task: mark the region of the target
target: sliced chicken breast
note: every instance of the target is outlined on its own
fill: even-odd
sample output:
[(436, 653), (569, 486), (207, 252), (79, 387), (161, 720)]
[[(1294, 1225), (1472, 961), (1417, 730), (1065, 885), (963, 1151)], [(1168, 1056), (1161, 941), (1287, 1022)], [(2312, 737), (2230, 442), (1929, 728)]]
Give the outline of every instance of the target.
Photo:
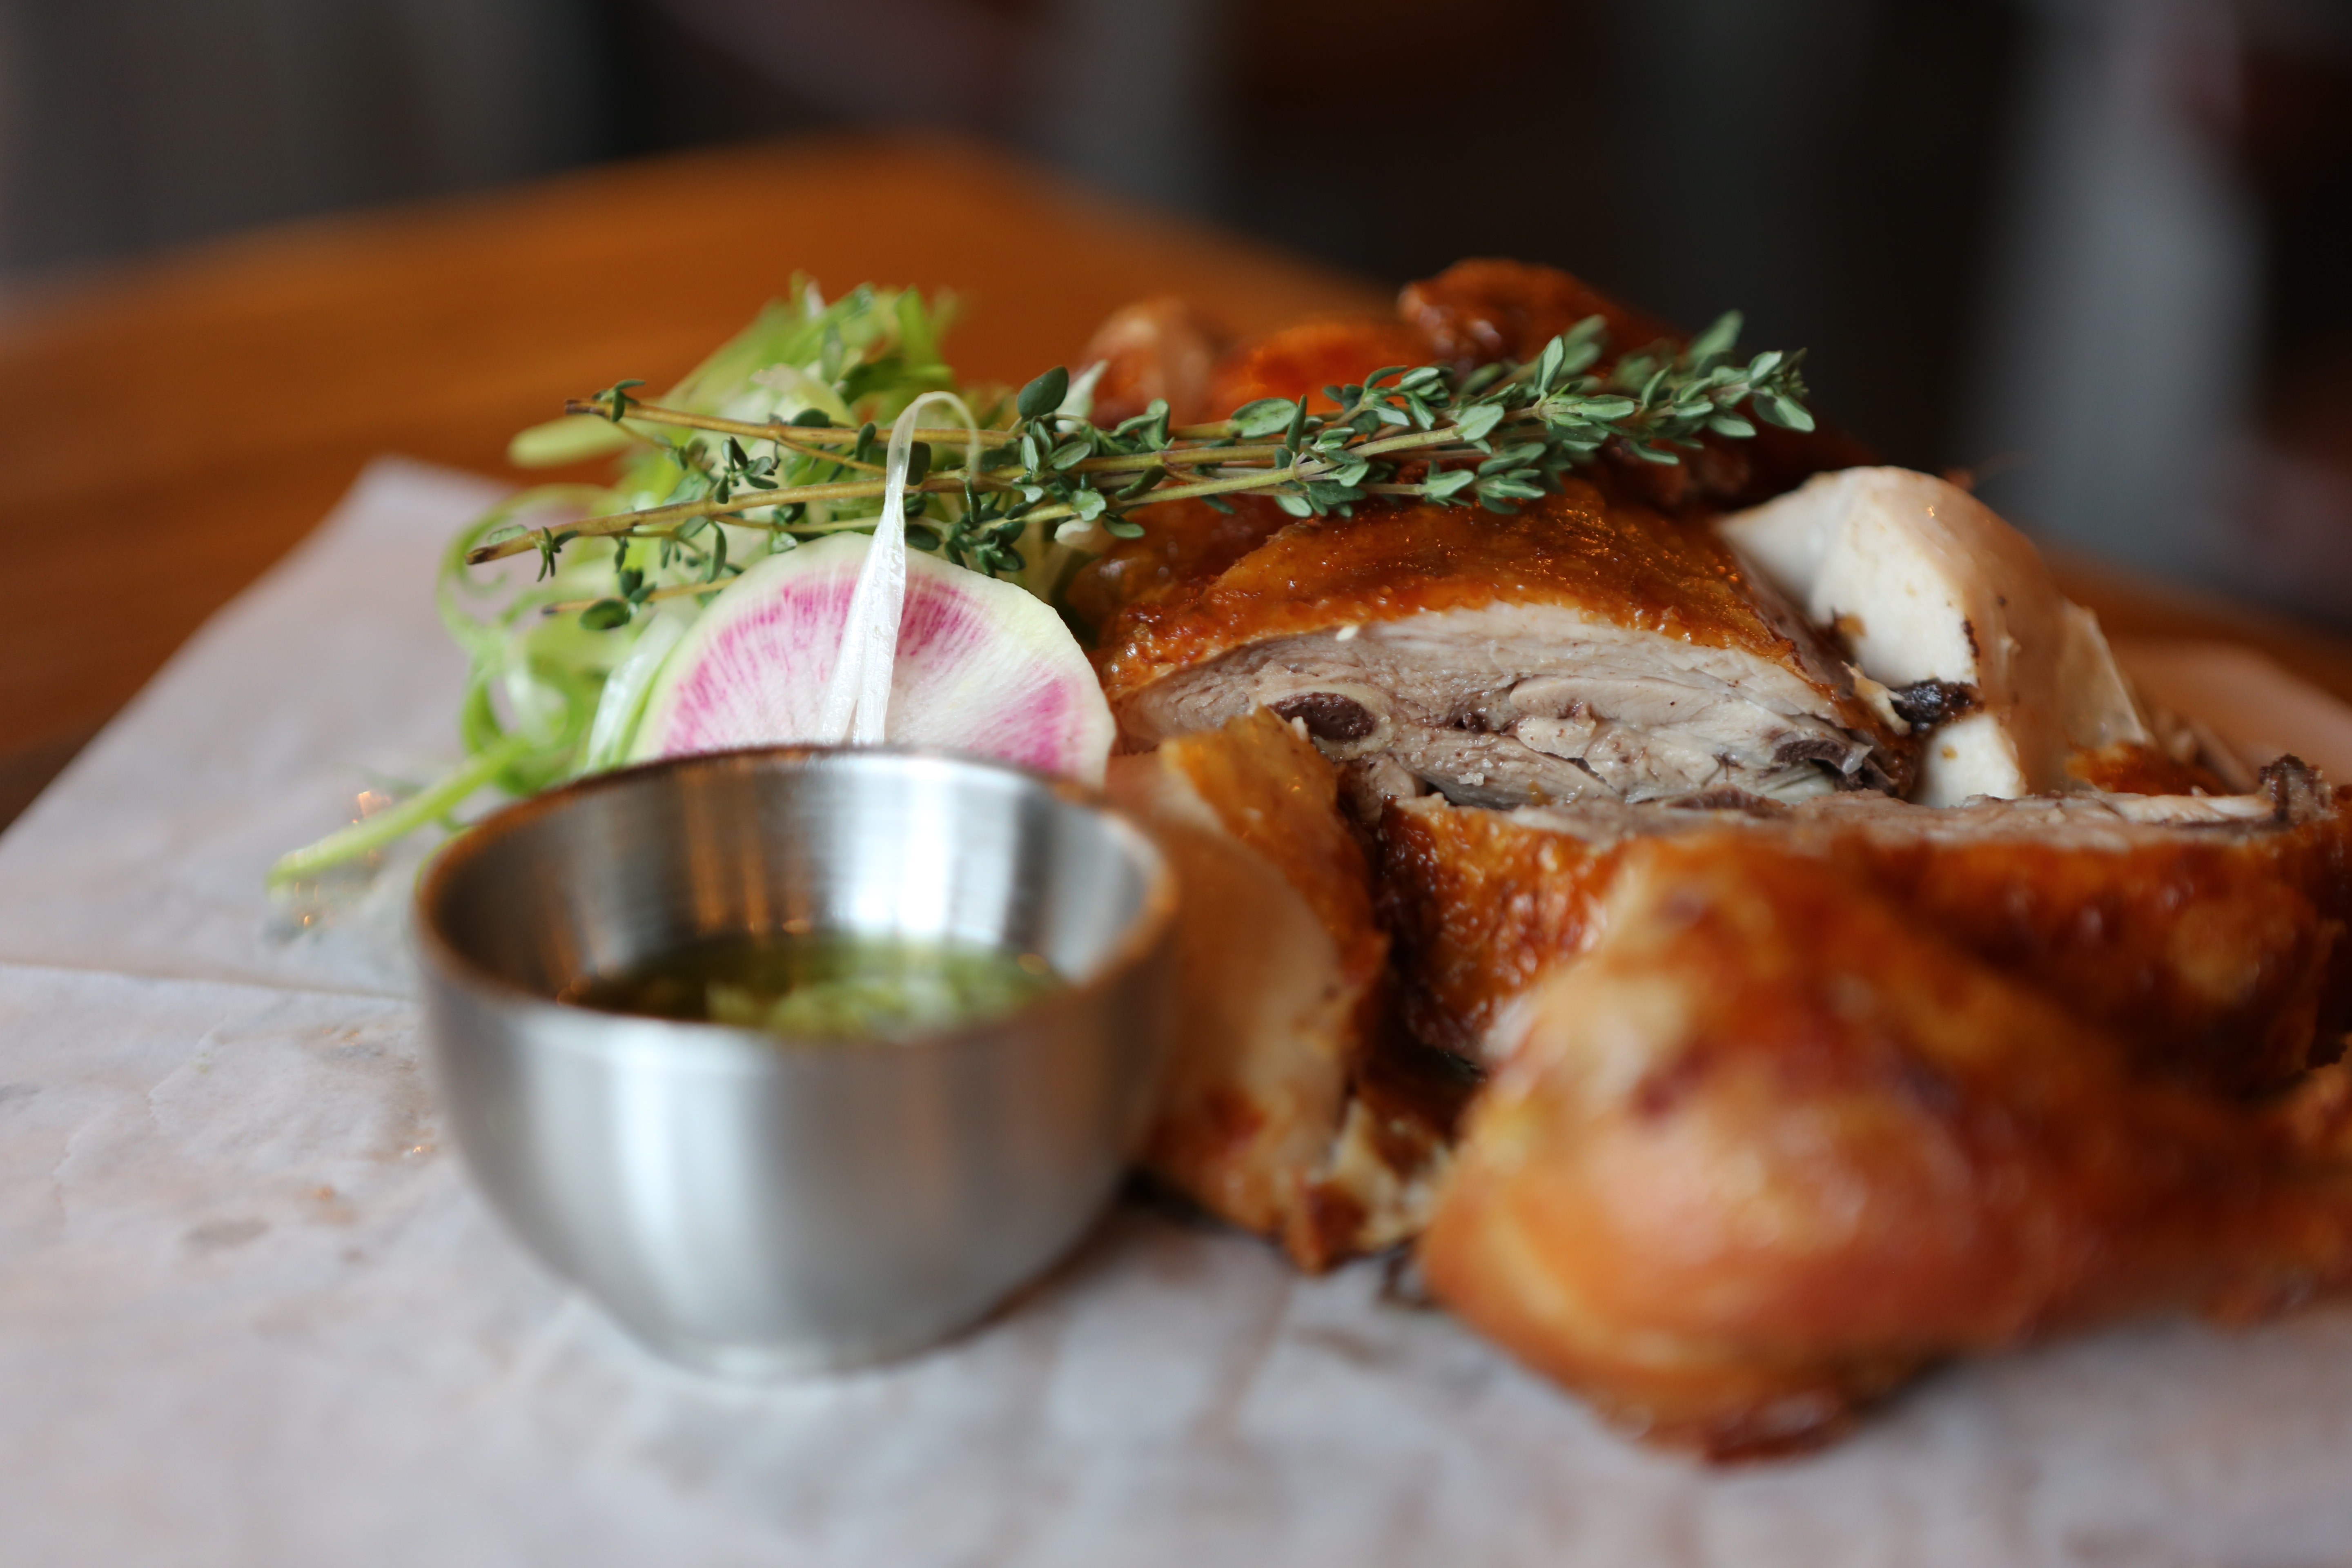
[(1908, 781), (1909, 753), (1898, 728), (1854, 693), (1848, 673), (1710, 532), (1575, 479), (1513, 516), (1435, 505), (1382, 509), (1288, 526), (1215, 575), (1187, 581), (1116, 615), (1097, 656), (1127, 746), (1144, 749), (1263, 707), (1303, 721), (1323, 752), (1387, 795), (1433, 788), (1457, 801), (1502, 805), (1593, 798), (1641, 802), (1727, 787), (1785, 801), (1841, 790), (1899, 788)]
[(1975, 796), (2011, 798), (2083, 786), (2072, 758), (2117, 745), (2148, 746), (2153, 738), (2091, 613), (2065, 600), (2032, 542), (1965, 490), (1930, 475), (1893, 468), (1857, 468), (1816, 476), (1793, 492), (1724, 521), (1720, 530), (1742, 560), (1823, 627), (1833, 629), (1863, 676), (1885, 688), (1895, 714), (1927, 732), (1914, 797), (1926, 805), (1953, 805)]

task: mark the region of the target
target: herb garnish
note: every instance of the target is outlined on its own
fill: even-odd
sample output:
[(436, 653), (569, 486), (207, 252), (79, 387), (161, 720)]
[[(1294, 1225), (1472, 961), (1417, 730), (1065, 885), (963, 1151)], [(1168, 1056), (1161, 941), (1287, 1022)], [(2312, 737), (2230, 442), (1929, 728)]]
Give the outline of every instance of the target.
[[(437, 783), (278, 860), (271, 884), (297, 890), (430, 823), (458, 826), (457, 810), (484, 787), (520, 796), (625, 761), (649, 683), (710, 595), (761, 556), (828, 533), (877, 528), (891, 426), (923, 395), (959, 387), (940, 352), (952, 301), (863, 284), (830, 302), (798, 275), (790, 290), (654, 404), (625, 380), (567, 405), (572, 415), (518, 435), (509, 453), (523, 467), (551, 466), (637, 448), (614, 485), (545, 485), (509, 498), (463, 531), (442, 559), (437, 595), (443, 620), (469, 659), (457, 724), (467, 759)], [(1599, 370), (1606, 345), (1598, 317), (1580, 322), (1525, 365), (1486, 366), (1461, 377), (1443, 366), (1388, 367), (1359, 384), (1324, 389), (1335, 407), (1318, 414), (1290, 400), (1262, 399), (1215, 423), (1171, 428), (1164, 405), (1106, 429), (1090, 421), (1090, 377), (1051, 369), (1012, 397), (965, 388), (982, 429), (910, 429), (906, 543), (1055, 600), (1085, 561), (1144, 531), (1134, 511), (1161, 500), (1261, 492), (1297, 517), (1345, 512), (1378, 497), (1512, 510), (1612, 445), (1645, 460), (1674, 464), (1705, 435), (1751, 437), (1751, 420), (1810, 429), (1797, 354), (1767, 353), (1735, 362), (1736, 313), (1683, 348), (1660, 343)], [(539, 572), (527, 583), (468, 570), (485, 562), (533, 553)]]
[[(1556, 487), (1561, 472), (1591, 461), (1612, 442), (1641, 460), (1674, 465), (1706, 434), (1743, 439), (1756, 432), (1743, 407), (1770, 425), (1811, 430), (1798, 354), (1768, 350), (1743, 363), (1732, 358), (1742, 318), (1731, 311), (1684, 348), (1660, 343), (1595, 372), (1608, 345), (1601, 318), (1589, 316), (1525, 364), (1494, 364), (1460, 375), (1441, 365), (1384, 367), (1360, 384), (1323, 389), (1335, 408), (1311, 413), (1304, 400), (1258, 399), (1218, 422), (1171, 428), (1164, 402), (1108, 429), (1065, 409), (1072, 384), (1066, 368), (1050, 369), (1020, 391), (1004, 428), (987, 431), (975, 465), (961, 452), (968, 430), (915, 430), (925, 448), (909, 478), (909, 543), (993, 576), (1024, 572), (1024, 543), (1044, 542), (1038, 525), (1054, 524), (1052, 542), (1093, 552), (1145, 531), (1129, 514), (1145, 506), (1194, 496), (1221, 508), (1234, 493), (1263, 493), (1294, 516), (1344, 514), (1374, 497), (1471, 504), (1505, 513)], [(874, 500), (883, 493), (875, 424), (850, 430), (809, 409), (791, 422), (729, 419), (641, 401), (625, 382), (567, 405), (568, 414), (598, 416), (668, 451), (682, 478), (663, 504), (573, 521), (559, 532), (518, 529), (484, 538), (467, 557), (472, 564), (537, 550), (547, 571), (572, 538), (621, 537), (658, 541), (662, 566), (684, 552), (704, 566), (693, 582), (649, 588), (642, 573), (623, 569), (614, 594), (577, 607), (591, 628), (622, 625), (649, 599), (702, 591), (734, 571), (714, 519), (798, 539), (874, 525), (872, 517), (813, 519), (808, 505)], [(715, 448), (685, 432), (725, 437)]]

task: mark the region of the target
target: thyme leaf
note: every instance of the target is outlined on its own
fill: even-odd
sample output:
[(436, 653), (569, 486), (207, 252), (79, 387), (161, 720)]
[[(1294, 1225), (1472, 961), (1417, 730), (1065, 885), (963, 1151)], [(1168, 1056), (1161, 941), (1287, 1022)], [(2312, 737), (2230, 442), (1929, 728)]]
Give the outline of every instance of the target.
[[(1375, 499), (1477, 506), (1503, 514), (1559, 488), (1562, 475), (1615, 448), (1649, 464), (1675, 465), (1707, 438), (1752, 439), (1759, 423), (1809, 431), (1801, 353), (1762, 352), (1743, 362), (1734, 355), (1743, 320), (1733, 310), (1684, 345), (1649, 344), (1602, 366), (1609, 346), (1603, 319), (1592, 315), (1547, 342), (1530, 362), (1483, 366), (1463, 375), (1443, 365), (1386, 366), (1359, 383), (1323, 388), (1329, 410), (1311, 410), (1308, 399), (1259, 398), (1214, 423), (1171, 428), (1164, 402), (1109, 428), (1062, 410), (1074, 384), (1066, 366), (1050, 369), (1023, 387), (972, 455), (964, 430), (920, 429), (908, 480), (909, 515), (927, 519), (919, 538), (954, 563), (998, 576), (1025, 572), (1035, 549), (1062, 545), (1090, 553), (1145, 531), (1129, 514), (1154, 503), (1195, 497), (1222, 510), (1234, 493), (1261, 493), (1294, 517), (1347, 514)], [(662, 503), (574, 522), (563, 531), (488, 536), (467, 557), (477, 563), (536, 548), (547, 576), (572, 538), (652, 538), (680, 549), (713, 519), (770, 531), (774, 544), (873, 523), (871, 517), (835, 518), (833, 509), (878, 500), (885, 486), (873, 458), (888, 434), (871, 418), (851, 429), (812, 409), (786, 423), (732, 420), (635, 400), (625, 381), (566, 406), (670, 437), (677, 478)], [(625, 571), (615, 593), (588, 607), (620, 625), (650, 594)], [(722, 535), (703, 560), (700, 584), (734, 574)]]

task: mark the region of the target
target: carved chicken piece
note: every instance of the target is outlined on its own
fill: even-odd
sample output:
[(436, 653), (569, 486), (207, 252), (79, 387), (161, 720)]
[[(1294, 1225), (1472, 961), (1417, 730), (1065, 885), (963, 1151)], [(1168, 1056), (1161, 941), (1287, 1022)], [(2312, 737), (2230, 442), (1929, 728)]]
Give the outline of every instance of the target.
[(1136, 514), (1146, 529), (1141, 538), (1118, 542), (1074, 578), (1067, 595), (1070, 605), (1091, 627), (1112, 628), (1128, 606), (1160, 603), (1196, 593), (1201, 584), (1223, 573), (1295, 520), (1267, 499), (1244, 494), (1233, 497), (1223, 510), (1197, 499), (1164, 502), (1141, 510)]
[(2352, 1170), (2339, 1148), (2346, 1085), (2324, 1068), (2283, 1114), (2258, 1110), (2149, 1071), (2122, 1042), (1929, 928), (1844, 866), (1756, 838), (1707, 833), (1629, 844), (1589, 955), (1542, 984), (1520, 1016), (1517, 1046), (1472, 1114), (1421, 1252), (1431, 1288), (1468, 1321), (1643, 1436), (1731, 1458), (1814, 1443), (1928, 1363), (2137, 1311), (2178, 1304), (2242, 1318), (2342, 1284), (2352, 1272)]
[(1152, 1172), (1212, 1212), (1249, 1230), (1276, 1237), (1298, 1264), (1313, 1270), (1408, 1237), (1419, 1230), (1454, 1113), (1442, 1080), (1423, 1076), (1407, 1043), (1384, 1032), (1387, 942), (1375, 921), (1367, 859), (1338, 814), (1334, 770), (1290, 725), (1262, 710), (1142, 755), (1114, 759), (1108, 787), (1114, 801), (1147, 822), (1173, 859), (1185, 895), (1176, 936), (1180, 976), (1176, 1040), (1144, 1162)]
[(1908, 776), (1906, 742), (1853, 689), (1843, 666), (1822, 654), (1809, 629), (1748, 578), (1714, 532), (1573, 479), (1512, 516), (1439, 504), (1381, 508), (1286, 527), (1220, 573), (1129, 604), (1107, 626), (1096, 658), (1127, 744), (1139, 749), (1215, 726), (1262, 705), (1305, 721), (1326, 754), (1370, 774), (1382, 794), (1433, 787), (1457, 800), (1495, 805), (1596, 797), (1643, 801), (1727, 786), (1787, 799), (1840, 789), (1896, 787)]
[[(1835, 628), (1863, 675), (1889, 689), (1895, 710), (1928, 735), (1914, 796), (1923, 804), (1947, 806), (1977, 795), (2008, 798), (2078, 787), (2084, 771), (2113, 782), (2128, 761), (2145, 770), (2156, 757), (2153, 739), (2092, 613), (2065, 600), (2032, 542), (1965, 490), (1933, 476), (1891, 468), (1858, 468), (1816, 477), (1790, 494), (1724, 521), (1721, 530), (1746, 563), (1822, 626)], [(2069, 771), (2075, 752), (2090, 753), (2086, 770)]]
[[(1096, 416), (1107, 423), (1141, 412), (1154, 396), (1168, 398), (1176, 422), (1217, 419), (1260, 397), (1306, 398), (1312, 408), (1329, 408), (1324, 387), (1361, 382), (1383, 367), (1445, 362), (1464, 370), (1498, 360), (1532, 358), (1549, 340), (1594, 314), (1602, 317), (1613, 354), (1674, 339), (1664, 324), (1631, 310), (1564, 271), (1514, 261), (1476, 258), (1404, 288), (1395, 319), (1337, 318), (1303, 322), (1234, 346), (1202, 369), (1218, 339), (1182, 301), (1162, 296), (1126, 307), (1106, 321), (1077, 363), (1107, 364), (1096, 395)], [(1096, 627), (1105, 627), (1127, 603), (1161, 599), (1181, 585), (1214, 577), (1291, 521), (1270, 503), (1234, 497), (1237, 519), (1197, 502), (1174, 502), (1139, 511), (1145, 538), (1115, 543), (1071, 588), (1072, 605)], [(1866, 448), (1833, 430), (1797, 433), (1767, 424), (1747, 442), (1709, 436), (1684, 466), (1663, 467), (1614, 453), (1600, 473), (1613, 492), (1671, 510), (1748, 505), (1780, 493), (1814, 472), (1874, 460)]]
[(1514, 1009), (1542, 980), (1573, 966), (1605, 934), (1607, 906), (1628, 855), (1643, 841), (1668, 837), (1697, 853), (1756, 843), (1838, 864), (1901, 910), (1905, 921), (2046, 993), (2087, 1023), (2117, 1032), (2146, 1065), (2230, 1089), (2277, 1084), (2331, 1054), (2352, 1016), (2352, 817), (2305, 769), (2280, 764), (2251, 796), (2064, 797), (1928, 810), (1878, 797), (1836, 796), (1782, 811), (1577, 806), (1505, 813), (1454, 808), (1426, 798), (1392, 806), (1382, 824), (1383, 899), (1398, 943), (1406, 1014), (1422, 1037), (1468, 1056), (1491, 1059), (1516, 1042)]
[[(1848, 672), (1776, 594), (1750, 578), (1702, 522), (1667, 514), (1640, 499), (1654, 478), (1604, 468), (1507, 517), (1468, 507), (1386, 506), (1294, 524), (1268, 502), (1239, 503), (1231, 516), (1194, 502), (1143, 510), (1144, 537), (1115, 545), (1072, 585), (1071, 603), (1098, 631), (1098, 664), (1131, 748), (1143, 749), (1265, 705), (1305, 720), (1328, 756), (1350, 764), (1351, 797), (1373, 811), (1381, 797), (1433, 787), (1456, 799), (1498, 805), (1587, 798), (1648, 800), (1727, 785), (1785, 799), (1841, 788), (1888, 789), (1908, 782), (1907, 723), (1856, 696)], [(1465, 364), (1529, 354), (1589, 315), (1604, 319), (1617, 350), (1650, 345), (1664, 331), (1562, 272), (1505, 261), (1472, 261), (1405, 289), (1397, 322), (1359, 318), (1307, 322), (1237, 347), (1217, 367), (1208, 403), (1223, 409), (1270, 395), (1323, 400), (1322, 387), (1438, 358)], [(1752, 475), (1707, 476), (1733, 456), (1719, 440), (1696, 455), (1672, 503), (1745, 494)], [(1820, 447), (1811, 466), (1853, 454)]]

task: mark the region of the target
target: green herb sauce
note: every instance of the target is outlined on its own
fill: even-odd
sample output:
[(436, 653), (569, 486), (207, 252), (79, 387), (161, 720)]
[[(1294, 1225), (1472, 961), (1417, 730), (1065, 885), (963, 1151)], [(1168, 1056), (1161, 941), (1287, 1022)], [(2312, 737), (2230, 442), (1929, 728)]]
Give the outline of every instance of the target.
[(736, 933), (674, 950), (629, 969), (577, 982), (561, 995), (563, 1002), (606, 1011), (757, 1028), (784, 1036), (850, 1041), (974, 1023), (1006, 1014), (1063, 984), (1042, 957), (972, 943), (886, 935)]

